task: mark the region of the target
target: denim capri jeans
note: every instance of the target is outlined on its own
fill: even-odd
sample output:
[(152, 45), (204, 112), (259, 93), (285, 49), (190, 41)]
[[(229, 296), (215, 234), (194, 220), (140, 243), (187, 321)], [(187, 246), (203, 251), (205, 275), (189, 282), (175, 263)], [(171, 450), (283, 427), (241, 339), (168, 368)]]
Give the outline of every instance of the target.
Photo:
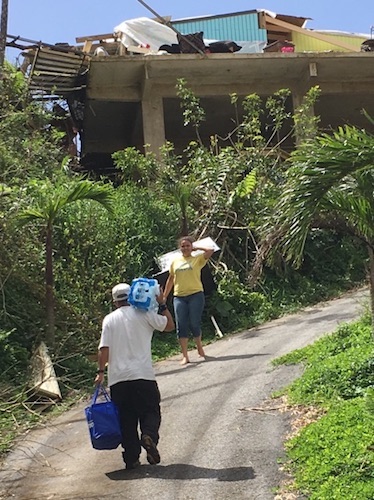
[(203, 292), (199, 292), (183, 297), (174, 296), (174, 308), (177, 332), (178, 338), (188, 338), (190, 330), (192, 333), (193, 337), (200, 337), (201, 333), (201, 320), (205, 302), (205, 297)]

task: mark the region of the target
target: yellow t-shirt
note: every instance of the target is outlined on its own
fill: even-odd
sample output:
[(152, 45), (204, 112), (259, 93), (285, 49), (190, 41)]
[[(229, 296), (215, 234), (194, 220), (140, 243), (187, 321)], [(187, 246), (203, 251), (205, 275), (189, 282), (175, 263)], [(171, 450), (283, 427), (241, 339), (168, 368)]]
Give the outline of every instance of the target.
[(170, 267), (170, 273), (174, 278), (174, 296), (178, 296), (181, 297), (193, 294), (204, 290), (201, 279), (201, 269), (206, 265), (207, 261), (202, 253), (196, 256), (185, 257), (182, 255), (175, 258)]

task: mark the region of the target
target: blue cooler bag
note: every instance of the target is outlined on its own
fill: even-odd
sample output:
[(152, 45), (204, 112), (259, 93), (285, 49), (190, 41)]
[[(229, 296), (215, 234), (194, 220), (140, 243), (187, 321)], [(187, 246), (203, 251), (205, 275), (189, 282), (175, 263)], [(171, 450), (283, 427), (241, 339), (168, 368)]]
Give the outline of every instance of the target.
[[(118, 410), (116, 406), (110, 399), (109, 395), (103, 386), (99, 384), (96, 389), (91, 402), (90, 406), (85, 408), (85, 413), (90, 435), (92, 445), (94, 449), (103, 450), (115, 449), (121, 444), (122, 440)], [(105, 400), (101, 402), (95, 402), (99, 396), (101, 392)]]
[(148, 311), (152, 310), (157, 311), (158, 305), (156, 297), (160, 292), (159, 284), (156, 279), (140, 278), (135, 278), (132, 282), (128, 299), (128, 302), (134, 307), (141, 310)]

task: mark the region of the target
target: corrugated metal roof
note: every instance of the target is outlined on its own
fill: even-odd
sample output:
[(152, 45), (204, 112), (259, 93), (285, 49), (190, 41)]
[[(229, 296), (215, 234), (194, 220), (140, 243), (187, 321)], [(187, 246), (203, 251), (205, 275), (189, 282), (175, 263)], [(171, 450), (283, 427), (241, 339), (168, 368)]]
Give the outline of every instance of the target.
[(253, 10), (235, 12), (233, 13), (222, 14), (210, 15), (205, 15), (194, 17), (183, 18), (174, 20), (172, 20), (172, 23), (177, 23), (189, 21), (206, 20), (214, 19), (233, 16), (250, 14), (254, 14), (258, 13), (258, 9), (251, 9)]
[(226, 16), (216, 16), (186, 20), (174, 21), (171, 24), (183, 34), (193, 33), (203, 31), (205, 39), (220, 40), (249, 41), (267, 41), (267, 34), (266, 30), (259, 27), (258, 16), (257, 10), (249, 12), (225, 15)]
[(21, 54), (24, 58), (20, 68), (27, 78), (30, 91), (36, 97), (48, 98), (53, 97), (66, 97), (71, 93), (84, 87), (84, 79), (80, 77), (87, 72), (91, 56), (74, 47), (67, 44), (57, 44), (53, 45), (37, 42), (10, 35), (6, 36), (11, 40), (7, 42), (7, 46), (17, 48), (22, 50)]
[[(312, 38), (306, 34), (296, 33), (293, 34), (293, 41), (298, 52), (306, 52), (310, 51), (319, 52), (330, 51), (349, 52), (349, 50), (334, 45), (334, 40), (337, 42), (345, 42), (355, 48), (359, 51), (363, 42), (366, 37), (350, 36), (344, 36), (344, 34), (327, 32), (320, 32), (326, 35), (329, 35), (331, 39), (331, 43), (329, 43), (324, 40), (319, 40), (315, 38)], [(313, 31), (316, 33), (321, 33), (318, 31)]]
[(50, 47), (38, 47), (34, 53), (34, 58), (29, 76), (29, 87), (32, 92), (42, 93), (46, 93), (51, 95), (64, 96), (77, 89), (77, 78), (88, 66), (88, 61), (85, 55), (73, 52), (56, 50)]
[(282, 14), (278, 14), (262, 9), (253, 10), (209, 16), (203, 16), (172, 21), (172, 25), (184, 34), (203, 31), (206, 39), (245, 41), (267, 41), (267, 32), (264, 26), (259, 23), (259, 16), (266, 13), (295, 26), (303, 27), (306, 21), (311, 18), (293, 16)]

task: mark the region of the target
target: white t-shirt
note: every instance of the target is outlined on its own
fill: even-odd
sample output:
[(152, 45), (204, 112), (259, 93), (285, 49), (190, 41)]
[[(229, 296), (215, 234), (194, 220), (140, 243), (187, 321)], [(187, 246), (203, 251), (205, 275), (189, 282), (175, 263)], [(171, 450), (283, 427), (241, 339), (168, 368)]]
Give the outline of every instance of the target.
[(111, 386), (119, 382), (124, 381), (143, 379), (148, 380), (155, 380), (155, 376), (152, 364), (151, 349), (151, 343), (154, 330), (163, 331), (167, 323), (167, 318), (152, 311), (147, 312), (138, 310), (131, 306), (123, 306), (110, 313), (104, 318), (102, 326), (102, 332), (99, 347), (109, 347), (108, 372), (108, 385)]

